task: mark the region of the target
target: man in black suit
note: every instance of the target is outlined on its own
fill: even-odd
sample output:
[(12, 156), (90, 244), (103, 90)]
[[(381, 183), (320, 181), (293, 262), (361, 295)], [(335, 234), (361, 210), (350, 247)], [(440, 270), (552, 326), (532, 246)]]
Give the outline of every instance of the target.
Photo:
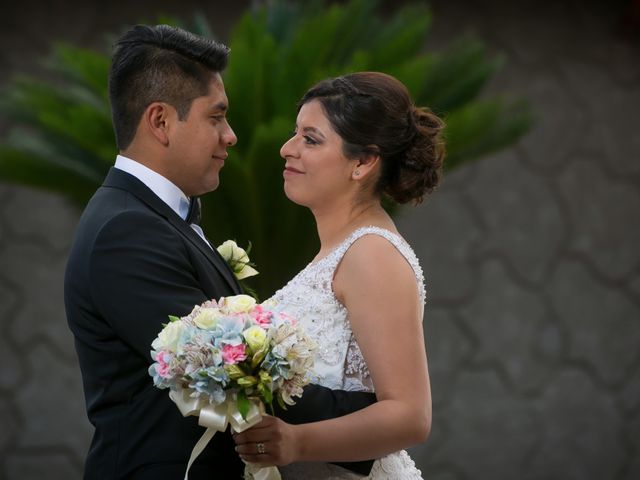
[[(169, 314), (183, 316), (205, 300), (242, 293), (240, 287), (224, 260), (208, 242), (198, 224), (190, 218), (198, 196), (216, 189), (228, 149), (238, 141), (226, 118), (228, 103), (220, 74), (227, 64), (228, 47), (168, 26), (136, 26), (117, 42), (109, 77), (109, 92), (117, 145), (120, 156), (80, 218), (65, 277), (65, 305), (82, 372), (88, 416), (95, 429), (85, 467), (86, 479), (183, 479), (190, 452), (204, 430), (194, 417), (183, 418), (166, 392), (155, 388), (149, 375), (150, 346)], [(289, 422), (313, 421), (347, 414), (373, 402), (372, 395), (328, 390), (315, 385), (308, 387), (298, 404), (283, 414)], [(217, 434), (190, 469), (190, 479), (241, 479), (243, 468), (228, 432)], [(372, 464), (367, 461), (350, 467), (364, 473)]]

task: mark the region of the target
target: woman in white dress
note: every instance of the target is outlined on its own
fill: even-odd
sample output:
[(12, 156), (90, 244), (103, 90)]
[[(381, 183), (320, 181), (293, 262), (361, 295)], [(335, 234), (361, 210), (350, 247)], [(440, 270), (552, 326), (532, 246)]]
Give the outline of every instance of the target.
[(334, 419), (294, 426), (269, 415), (258, 426), (235, 436), (238, 453), (248, 462), (280, 466), (283, 478), (316, 479), (362, 478), (357, 474), (330, 463), (376, 459), (368, 479), (421, 479), (421, 474), (403, 448), (426, 441), (431, 425), (431, 396), (422, 324), (425, 295), (421, 268), (411, 248), (399, 234), (393, 221), (380, 204), (383, 194), (400, 203), (419, 202), (440, 180), (444, 147), (439, 135), (444, 123), (427, 109), (415, 107), (405, 86), (392, 76), (375, 72), (361, 72), (323, 81), (310, 89), (300, 102), (294, 135), (282, 146), (281, 155), (285, 160), (284, 189), (289, 199), (310, 209), (315, 217), (321, 246), (315, 259), (272, 298), (300, 321), (319, 344), (314, 382), (331, 388), (375, 392), (377, 402), (357, 412)]

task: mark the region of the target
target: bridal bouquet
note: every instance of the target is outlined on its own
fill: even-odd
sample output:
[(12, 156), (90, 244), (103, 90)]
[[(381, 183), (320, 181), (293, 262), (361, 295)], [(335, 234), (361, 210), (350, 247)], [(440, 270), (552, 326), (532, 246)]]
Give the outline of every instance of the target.
[[(293, 397), (302, 395), (302, 389), (309, 381), (316, 345), (293, 318), (270, 303), (257, 304), (249, 295), (236, 295), (206, 302), (194, 308), (190, 314), (181, 318), (170, 316), (170, 321), (153, 341), (151, 355), (154, 362), (148, 369), (156, 387), (170, 390), (169, 394), (184, 416), (198, 415), (200, 424), (208, 429), (194, 448), (186, 471), (217, 431), (225, 431), (229, 424), (238, 433), (258, 423), (264, 412), (264, 405), (271, 405), (275, 398), (282, 406), (295, 404)], [(270, 467), (271, 472), (261, 472), (262, 478), (280, 478), (276, 468)], [(255, 467), (250, 465), (248, 469), (250, 475)]]

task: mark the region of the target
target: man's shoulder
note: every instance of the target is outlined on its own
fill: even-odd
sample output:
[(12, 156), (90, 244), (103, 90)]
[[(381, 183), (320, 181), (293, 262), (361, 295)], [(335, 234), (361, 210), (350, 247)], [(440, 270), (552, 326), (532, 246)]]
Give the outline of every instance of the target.
[(105, 187), (101, 187), (93, 196), (83, 211), (76, 229), (75, 242), (89, 248), (101, 239), (117, 240), (120, 236), (131, 239), (146, 235), (150, 232), (176, 233), (165, 218), (133, 194), (124, 190)]
[(116, 239), (121, 235), (125, 235), (130, 238), (148, 238), (151, 231), (156, 235), (160, 233), (175, 235), (175, 230), (166, 219), (140, 202), (132, 201), (124, 208), (113, 210), (100, 217), (100, 221), (95, 226), (96, 239), (107, 236)]

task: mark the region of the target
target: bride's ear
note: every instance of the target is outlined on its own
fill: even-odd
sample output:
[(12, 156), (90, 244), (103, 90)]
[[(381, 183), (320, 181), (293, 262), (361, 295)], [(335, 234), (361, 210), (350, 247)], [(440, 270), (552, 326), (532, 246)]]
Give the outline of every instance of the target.
[(355, 161), (352, 173), (352, 180), (361, 180), (368, 179), (377, 168), (381, 161), (378, 147), (375, 145), (370, 145), (366, 147), (366, 151)]

